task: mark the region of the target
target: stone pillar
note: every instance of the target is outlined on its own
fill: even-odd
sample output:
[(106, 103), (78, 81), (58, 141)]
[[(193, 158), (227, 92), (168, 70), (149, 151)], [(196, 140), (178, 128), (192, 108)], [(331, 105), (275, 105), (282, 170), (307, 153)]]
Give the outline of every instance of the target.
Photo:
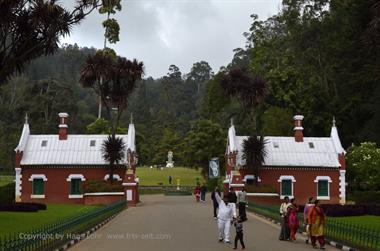
[(340, 204), (345, 204), (346, 202), (346, 180), (345, 176), (346, 170), (340, 170), (339, 185), (339, 192)]
[(21, 169), (20, 167), (16, 167), (15, 170), (16, 177), (15, 178), (15, 202), (21, 202), (21, 190), (22, 178)]
[(139, 198), (138, 193), (138, 184), (135, 179), (135, 175), (132, 170), (129, 169), (125, 175), (123, 181), (122, 185), (124, 186), (124, 190), (128, 206), (136, 206), (138, 202)]

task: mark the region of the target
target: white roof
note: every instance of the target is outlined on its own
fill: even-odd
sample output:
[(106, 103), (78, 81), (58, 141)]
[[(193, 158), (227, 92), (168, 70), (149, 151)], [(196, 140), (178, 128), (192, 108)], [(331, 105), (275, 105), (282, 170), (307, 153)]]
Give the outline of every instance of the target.
[[(344, 153), (344, 149), (342, 147), (338, 138), (330, 137), (304, 137), (302, 142), (296, 142), (294, 137), (280, 137), (268, 136), (264, 138), (267, 142), (266, 146), (267, 155), (264, 161), (264, 166), (277, 166), (285, 167), (289, 166), (300, 167), (341, 167), (338, 158), (338, 154)], [(243, 158), (243, 141), (249, 137), (247, 136), (235, 136), (231, 139), (229, 134), (228, 142), (236, 142), (237, 150), (237, 166), (245, 166), (245, 161)], [(229, 153), (234, 152), (235, 147), (230, 147), (228, 144), (228, 149)]]
[[(26, 122), (24, 126), (20, 142), (15, 151), (19, 150), (23, 152), (21, 163), (21, 165), (105, 165), (110, 164), (103, 159), (101, 150), (103, 141), (107, 139), (108, 135), (75, 135), (69, 134), (66, 140), (59, 140), (59, 135), (31, 135), (29, 131), (29, 126)], [(134, 130), (133, 133), (133, 140), (128, 134), (118, 135), (116, 137), (121, 137), (126, 145), (126, 150), (125, 159), (120, 164), (127, 165), (127, 152), (129, 148), (133, 153), (136, 148), (134, 144)], [(91, 141), (95, 141), (95, 145), (91, 147)], [(46, 145), (44, 147), (42, 141), (46, 141)]]

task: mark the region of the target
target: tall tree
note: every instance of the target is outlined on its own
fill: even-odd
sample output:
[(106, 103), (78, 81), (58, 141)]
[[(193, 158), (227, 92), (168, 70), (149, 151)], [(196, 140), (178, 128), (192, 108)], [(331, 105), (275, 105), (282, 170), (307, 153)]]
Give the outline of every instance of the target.
[(69, 35), (71, 28), (75, 25), (79, 24), (89, 13), (100, 5), (98, 0), (87, 1), (83, 0), (76, 0), (74, 8), (71, 12), (64, 8), (54, 0), (45, 1), (39, 0), (16, 0), (10, 1), (4, 0), (0, 2), (0, 28), (0, 86), (12, 74), (16, 72), (21, 72), (30, 61), (44, 55), (48, 55), (57, 51), (60, 37), (62, 36)]

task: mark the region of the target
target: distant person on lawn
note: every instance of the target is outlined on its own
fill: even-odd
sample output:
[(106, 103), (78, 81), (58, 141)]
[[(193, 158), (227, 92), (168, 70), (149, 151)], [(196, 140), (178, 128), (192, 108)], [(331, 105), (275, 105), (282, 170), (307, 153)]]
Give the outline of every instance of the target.
[(237, 192), (237, 199), (239, 212), (239, 216), (243, 222), (247, 220), (246, 213), (246, 205), (247, 207), (246, 194), (247, 194), (243, 186), (242, 191)]
[(205, 202), (206, 201), (205, 199), (206, 197), (207, 187), (203, 182), (203, 184), (200, 189), (200, 198), (201, 202)]
[(287, 213), (288, 223), (290, 231), (290, 236), (292, 242), (296, 241), (296, 235), (299, 228), (298, 209), (298, 207), (296, 203), (296, 201), (294, 198), (290, 200), (290, 205), (288, 206)]
[(310, 240), (310, 224), (308, 222), (308, 214), (311, 208), (314, 207), (313, 198), (314, 197), (309, 197), (307, 203), (305, 204), (303, 216), (304, 218), (304, 223), (307, 235), (307, 239), (305, 240), (306, 244), (308, 244)]
[(284, 198), (284, 202), (281, 204), (280, 209), (279, 211), (282, 218), (281, 226), (281, 230), (279, 238), (279, 240), (289, 240), (290, 238), (290, 236), (288, 224), (287, 210), (289, 205), (290, 205), (288, 196), (285, 196)]
[(169, 175), (168, 179), (170, 186), (172, 183), (172, 177), (173, 176)]
[(222, 242), (224, 239), (224, 242), (229, 244), (230, 242), (230, 227), (232, 222), (235, 217), (236, 219), (236, 208), (234, 205), (234, 203), (230, 203), (228, 197), (224, 197), (223, 200), (220, 198), (219, 194), (215, 193), (215, 197), (219, 207), (218, 214), (217, 219), (218, 217), (218, 226), (219, 238), (219, 242)]
[(310, 210), (308, 214), (308, 222), (310, 225), (310, 229), (311, 241), (313, 248), (317, 248), (316, 242), (318, 241), (319, 245), (320, 245), (320, 249), (325, 249), (325, 245), (324, 230), (326, 223), (326, 217), (323, 210), (319, 205), (319, 200), (315, 200), (314, 205)]
[(211, 199), (213, 203), (213, 209), (214, 219), (217, 219), (217, 215), (218, 203), (216, 199), (215, 194), (218, 194), (220, 198), (221, 194), (218, 187), (215, 187), (215, 188), (211, 195)]
[(196, 202), (199, 202), (200, 198), (200, 187), (198, 183), (197, 185), (194, 189), (194, 193), (193, 191), (195, 198)]

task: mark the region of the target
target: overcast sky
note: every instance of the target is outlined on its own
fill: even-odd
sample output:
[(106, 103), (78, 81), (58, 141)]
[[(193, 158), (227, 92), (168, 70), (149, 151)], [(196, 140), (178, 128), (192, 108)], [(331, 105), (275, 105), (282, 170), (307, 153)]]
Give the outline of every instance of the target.
[[(251, 23), (250, 15), (254, 13), (259, 15), (259, 19), (264, 19), (278, 12), (282, 0), (122, 0), (122, 11), (115, 16), (120, 25), (120, 42), (108, 46), (115, 49), (117, 53), (130, 59), (135, 58), (145, 63), (145, 76), (161, 77), (167, 73), (170, 63), (178, 66), (182, 73), (188, 73), (193, 63), (202, 60), (207, 61), (216, 73), (221, 66), (227, 65), (231, 61), (233, 54), (232, 49), (245, 46), (245, 40), (241, 33), (248, 31)], [(104, 30), (101, 23), (107, 17), (94, 11), (78, 26), (74, 27), (70, 37), (66, 37), (61, 40), (62, 43), (76, 43), (80, 46), (102, 48)], [(69, 1), (64, 0), (64, 4), (68, 5)]]

